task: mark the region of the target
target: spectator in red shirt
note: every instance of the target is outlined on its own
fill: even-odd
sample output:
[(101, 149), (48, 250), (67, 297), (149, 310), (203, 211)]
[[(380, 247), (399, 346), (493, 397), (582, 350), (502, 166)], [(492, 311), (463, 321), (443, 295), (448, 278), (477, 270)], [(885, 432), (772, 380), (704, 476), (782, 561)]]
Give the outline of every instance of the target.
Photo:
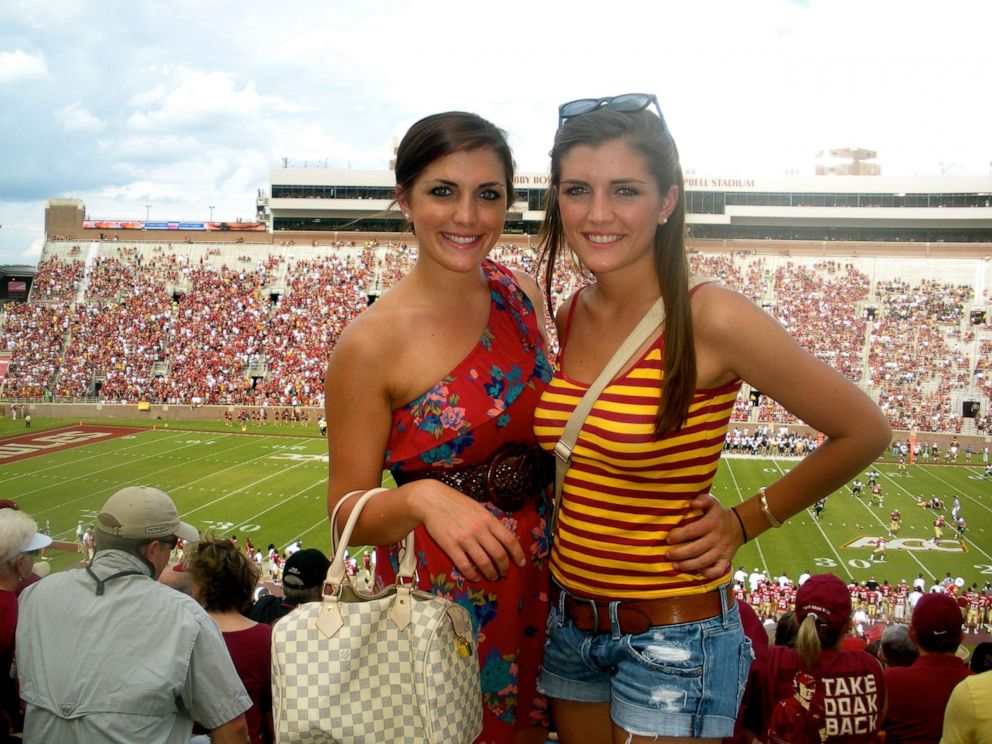
[(875, 658), (862, 651), (843, 651), (840, 642), (851, 626), (851, 604), (848, 589), (841, 580), (829, 573), (809, 578), (797, 591), (795, 616), (799, 626), (795, 648), (773, 645), (765, 659), (757, 659), (752, 667), (746, 697), (745, 727), (768, 744), (811, 742), (866, 744), (876, 741), (884, 715), (885, 701), (885, 682), (882, 668)]
[(972, 673), (955, 654), (962, 639), (962, 615), (956, 601), (944, 593), (931, 593), (922, 597), (914, 609), (909, 634), (920, 650), (920, 657), (910, 667), (892, 667), (885, 671), (890, 703), (885, 725), (887, 744), (938, 743), (941, 737), (945, 707), (952, 691), (959, 682)]

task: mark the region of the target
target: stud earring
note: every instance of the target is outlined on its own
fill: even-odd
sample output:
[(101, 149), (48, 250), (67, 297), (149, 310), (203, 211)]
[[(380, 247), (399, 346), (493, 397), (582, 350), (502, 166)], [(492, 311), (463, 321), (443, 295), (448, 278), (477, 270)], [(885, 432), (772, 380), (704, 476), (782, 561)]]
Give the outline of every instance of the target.
[(410, 220), (410, 216), (411, 216), (409, 212), (404, 212), (403, 214), (405, 219), (408, 221)]

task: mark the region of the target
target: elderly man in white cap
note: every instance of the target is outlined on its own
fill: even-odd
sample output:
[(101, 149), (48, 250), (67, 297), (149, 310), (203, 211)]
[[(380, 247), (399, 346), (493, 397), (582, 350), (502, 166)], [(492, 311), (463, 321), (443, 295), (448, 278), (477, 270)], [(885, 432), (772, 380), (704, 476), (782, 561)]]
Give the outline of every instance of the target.
[(167, 564), (178, 539), (198, 541), (199, 531), (180, 520), (175, 504), (164, 492), (154, 488), (132, 485), (111, 496), (96, 518), (96, 552), (90, 566), (49, 576), (22, 593), (17, 634), (17, 654), (21, 696), (27, 705), (24, 732), (25, 742), (152, 742), (189, 744), (194, 720), (210, 730), (212, 742), (246, 742), (247, 730), (243, 713), (252, 705), (217, 626), (195, 600), (156, 581)]

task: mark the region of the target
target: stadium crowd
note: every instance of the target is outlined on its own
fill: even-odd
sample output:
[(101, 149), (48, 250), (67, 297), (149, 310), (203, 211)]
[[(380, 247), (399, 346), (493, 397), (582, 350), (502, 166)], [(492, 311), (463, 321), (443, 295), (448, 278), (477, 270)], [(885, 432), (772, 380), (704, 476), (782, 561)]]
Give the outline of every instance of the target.
[[(929, 592), (951, 595), (962, 609), (966, 634), (992, 633), (992, 582), (986, 581), (981, 588), (976, 580), (968, 584), (965, 579), (948, 574), (942, 579), (935, 577), (925, 578), (922, 573), (910, 582), (904, 579), (891, 584), (886, 577), (876, 581), (875, 576), (859, 582), (849, 578), (847, 584), (854, 620), (852, 635), (864, 637), (873, 624), (909, 623), (914, 608), (921, 597)], [(751, 606), (762, 621), (779, 621), (784, 614), (795, 611), (795, 595), (797, 590), (811, 575), (808, 570), (793, 579), (784, 572), (773, 577), (758, 567), (748, 572), (742, 564), (734, 574), (734, 592), (736, 597)]]
[[(0, 349), (12, 355), (1, 394), (10, 398), (98, 398), (103, 401), (251, 405), (321, 405), (321, 380), (327, 355), (343, 328), (359, 311), (409, 271), (416, 257), (416, 245), (371, 242), (320, 247), (320, 255), (286, 244), (277, 253), (241, 253), (233, 269), (216, 248), (183, 244), (150, 247), (118, 242), (102, 243), (100, 254), (87, 261), (64, 249), (40, 262), (28, 303), (9, 304), (0, 321)], [(856, 382), (865, 383), (895, 429), (961, 432), (964, 421), (953, 394), (963, 391), (992, 398), (992, 339), (983, 325), (968, 325), (967, 311), (974, 299), (974, 289), (927, 279), (911, 285), (901, 280), (872, 282), (852, 264), (830, 259), (804, 263), (792, 259), (773, 268), (766, 257), (739, 251), (733, 254), (690, 254), (692, 270), (715, 278), (767, 308), (805, 348)], [(772, 400), (745, 387), (736, 402), (734, 420), (762, 424), (800, 423)], [(493, 251), (499, 261), (538, 274), (536, 253), (526, 246), (501, 242)], [(992, 412), (987, 407), (975, 419), (977, 433), (992, 428)], [(562, 296), (572, 287), (558, 271), (553, 296)]]
[[(273, 626), (304, 603), (319, 601), (329, 563), (326, 555), (297, 541), (280, 550), (271, 544), (264, 550), (234, 535), (203, 534), (181, 521), (170, 498), (156, 489), (131, 485), (110, 496), (86, 534), (76, 528), (85, 567), (18, 583), (34, 566), (34, 553), (52, 542), (10, 501), (0, 508), (0, 601), (5, 617), (19, 617), (16, 633), (0, 634), (0, 660), (7, 683), (0, 685), (0, 738), (25, 741), (94, 740), (141, 731), (152, 740), (193, 741), (272, 743), (279, 724), (279, 708), (273, 704)], [(786, 704), (804, 700), (802, 686), (829, 685), (813, 719), (824, 733), (822, 741), (875, 741), (875, 733), (884, 729), (888, 742), (982, 742), (979, 715), (968, 697), (989, 685), (972, 675), (992, 671), (992, 643), (980, 641), (971, 655), (960, 642), (992, 632), (992, 581), (980, 586), (950, 575), (890, 583), (886, 578), (844, 582), (830, 574), (773, 575), (741, 565), (733, 575), (733, 592), (755, 655), (732, 741), (805, 742), (812, 739), (776, 736), (771, 732), (796, 731), (812, 708), (782, 720), (776, 703), (763, 699), (772, 685), (785, 686)], [(809, 652), (803, 621), (814, 611), (823, 662), (797, 672), (786, 664)], [(348, 560), (347, 573), (357, 592), (370, 591), (375, 568), (373, 555), (365, 553)], [(869, 673), (852, 691), (831, 692), (829, 684), (842, 685), (855, 667)], [(115, 649), (101, 665), (83, 666), (80, 655), (111, 646)], [(171, 529), (173, 535), (147, 540), (147, 530)], [(85, 618), (74, 634), (64, 633), (64, 623)], [(852, 707), (831, 710), (837, 698)], [(928, 684), (928, 695), (919, 697), (919, 684)], [(81, 701), (68, 707), (58, 702), (68, 698)], [(853, 727), (847, 739), (839, 731)]]

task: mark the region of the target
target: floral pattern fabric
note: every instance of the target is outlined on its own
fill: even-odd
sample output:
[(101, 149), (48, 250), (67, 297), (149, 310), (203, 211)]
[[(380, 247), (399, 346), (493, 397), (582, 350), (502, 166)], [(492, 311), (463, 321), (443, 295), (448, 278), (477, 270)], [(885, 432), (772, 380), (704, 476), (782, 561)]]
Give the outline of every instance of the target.
[[(492, 302), (487, 326), (475, 348), (458, 365), (421, 396), (394, 412), (385, 465), (402, 484), (409, 474), (432, 469), (461, 468), (488, 460), (497, 449), (509, 443), (536, 444), (532, 429), (535, 405), (552, 375), (533, 306), (508, 270), (488, 260), (482, 265), (491, 289)], [(470, 612), (478, 635), (485, 725), (477, 742), (508, 742), (521, 729), (547, 726), (547, 707), (535, 687), (542, 653), (548, 604), (548, 518), (550, 510), (548, 494), (536, 494), (533, 500), (515, 512), (504, 512), (489, 503), (484, 505), (516, 536), (530, 560), (523, 569), (512, 564), (508, 576), (496, 581), (467, 581), (421, 525), (415, 532), (419, 587), (462, 604)], [(387, 584), (395, 579), (398, 545), (380, 548), (377, 562), (379, 577)]]

